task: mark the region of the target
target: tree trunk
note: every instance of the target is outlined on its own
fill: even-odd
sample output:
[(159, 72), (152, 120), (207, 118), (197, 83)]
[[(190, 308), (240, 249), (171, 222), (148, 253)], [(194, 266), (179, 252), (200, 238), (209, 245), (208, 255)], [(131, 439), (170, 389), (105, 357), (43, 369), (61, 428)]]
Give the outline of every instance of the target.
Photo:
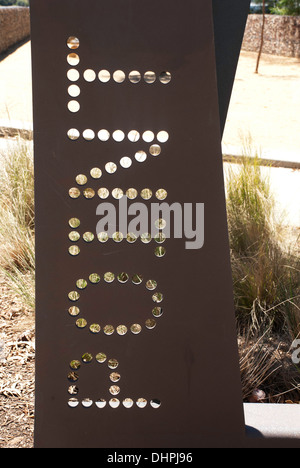
[(266, 2), (267, 1), (263, 0), (263, 18), (261, 36), (261, 40), (260, 47), (257, 60), (256, 68), (255, 72), (256, 74), (258, 73), (260, 61), (264, 43), (264, 35), (266, 16)]

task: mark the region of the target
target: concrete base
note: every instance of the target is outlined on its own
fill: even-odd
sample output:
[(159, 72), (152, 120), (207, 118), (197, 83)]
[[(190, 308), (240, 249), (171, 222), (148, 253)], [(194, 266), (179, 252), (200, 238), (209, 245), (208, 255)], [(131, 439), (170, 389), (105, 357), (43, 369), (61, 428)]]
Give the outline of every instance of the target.
[(249, 437), (254, 437), (266, 439), (287, 439), (295, 442), (298, 441), (300, 446), (300, 405), (284, 404), (244, 404), (245, 420), (247, 428), (247, 433)]

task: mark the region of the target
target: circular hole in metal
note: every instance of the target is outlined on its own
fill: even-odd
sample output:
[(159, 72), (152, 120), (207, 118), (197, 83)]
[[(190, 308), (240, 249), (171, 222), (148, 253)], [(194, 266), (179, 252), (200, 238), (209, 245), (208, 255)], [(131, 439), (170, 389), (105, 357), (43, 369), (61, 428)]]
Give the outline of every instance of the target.
[(160, 232), (156, 234), (154, 238), (157, 243), (161, 244), (165, 242), (166, 240), (166, 235), (164, 233)]
[(92, 326), (91, 324), (89, 328), (91, 332), (91, 333), (96, 334), (100, 333), (101, 329), (101, 326), (98, 324), (92, 324)]
[(70, 53), (67, 57), (67, 61), (69, 65), (73, 66), (77, 66), (79, 64), (80, 60), (79, 56), (77, 55), (79, 54), (74, 53)]
[(117, 170), (117, 165), (115, 163), (111, 162), (110, 162), (105, 165), (105, 169), (107, 173), (112, 174), (116, 172)]
[(75, 373), (77, 372), (70, 372), (68, 375), (68, 380), (71, 382), (75, 382), (79, 380), (79, 378), (78, 374)]
[(80, 309), (77, 307), (74, 306), (70, 307), (68, 311), (71, 316), (78, 316), (80, 312)]
[(93, 241), (95, 237), (93, 233), (91, 232), (87, 232), (82, 235), (84, 236), (82, 236), (84, 241), (88, 243), (92, 242)]
[(143, 151), (139, 151), (135, 154), (135, 158), (137, 162), (145, 162), (147, 158), (147, 154)]
[(127, 241), (128, 242), (132, 244), (133, 243), (137, 241), (137, 236), (133, 233), (128, 233), (126, 237)]
[(75, 199), (79, 198), (80, 196), (80, 190), (78, 188), (74, 187), (73, 187), (69, 190), (69, 194), (70, 198)]
[(108, 283), (112, 283), (115, 279), (115, 277), (114, 273), (110, 272), (106, 272), (104, 275), (104, 281)]
[(87, 178), (84, 174), (80, 174), (76, 176), (76, 179), (75, 179), (78, 185), (82, 185), (81, 186), (86, 184), (88, 179)]
[(151, 131), (147, 131), (143, 133), (142, 137), (145, 142), (150, 143), (154, 140), (155, 136), (153, 132)]
[(120, 392), (120, 387), (116, 385), (114, 385), (110, 387), (109, 392), (112, 393), (110, 394), (114, 396), (119, 394)]
[(156, 292), (158, 293), (155, 293), (152, 297), (153, 302), (157, 303), (161, 303), (162, 302), (164, 297), (162, 293)]
[(86, 408), (89, 408), (93, 405), (93, 401), (89, 398), (85, 398), (84, 400), (83, 398), (82, 405), (82, 406)]
[(112, 238), (114, 242), (119, 243), (123, 241), (124, 237), (122, 233), (120, 232), (116, 232), (112, 234)]
[(132, 399), (131, 398), (127, 398), (123, 400), (123, 406), (128, 409), (132, 408), (132, 407), (134, 403)]
[(166, 225), (167, 225), (166, 221), (162, 218), (161, 218), (155, 221), (155, 227), (158, 229), (165, 229)]
[(70, 408), (74, 408), (78, 407), (79, 403), (78, 399), (76, 398), (70, 398), (68, 401), (68, 405)]
[(151, 242), (152, 238), (150, 233), (143, 233), (141, 236), (141, 241), (145, 244), (147, 244)]
[(160, 131), (162, 132), (159, 132), (157, 136), (157, 140), (161, 143), (165, 143), (169, 140), (169, 136), (168, 132), (164, 131)]
[(153, 316), (156, 317), (161, 317), (163, 313), (163, 309), (160, 307), (155, 307), (152, 311)]
[(154, 318), (150, 318), (152, 319), (147, 319), (145, 323), (146, 328), (150, 330), (154, 329), (156, 326), (156, 322)]
[(78, 289), (83, 290), (87, 287), (87, 281), (84, 279), (79, 279), (78, 281), (77, 279), (76, 285)]
[(81, 366), (81, 365), (80, 361), (76, 360), (72, 360), (70, 363), (70, 368), (73, 370), (79, 370)]
[(138, 274), (134, 274), (136, 275), (133, 275), (132, 280), (133, 284), (138, 285), (142, 284), (143, 280), (143, 279), (142, 275)]
[(68, 89), (68, 93), (71, 97), (75, 98), (79, 96), (81, 92), (79, 86), (75, 85), (70, 85)]
[(80, 109), (80, 105), (78, 101), (74, 100), (72, 100), (68, 102), (68, 110), (73, 113), (77, 113)]
[(94, 198), (95, 195), (95, 191), (91, 188), (87, 188), (83, 190), (83, 194), (86, 199), (90, 199)]
[(78, 70), (74, 69), (69, 69), (67, 73), (67, 77), (69, 81), (74, 82), (78, 81), (80, 77), (80, 74)]
[(170, 72), (166, 71), (165, 71), (160, 74), (159, 79), (162, 84), (169, 84), (171, 81), (172, 77)]
[(99, 80), (103, 83), (106, 83), (110, 81), (111, 77), (111, 75), (109, 71), (107, 70), (101, 70), (98, 75)]
[(102, 353), (98, 353), (96, 356), (96, 361), (99, 363), (103, 364), (107, 359), (107, 358), (106, 354)]
[(160, 189), (158, 190), (157, 190), (155, 195), (158, 200), (165, 200), (167, 198), (168, 194), (166, 190), (164, 189)]
[(126, 326), (124, 325), (120, 325), (117, 327), (117, 331), (118, 335), (122, 336), (126, 335), (128, 330)]
[(127, 283), (129, 279), (129, 275), (125, 272), (123, 272), (119, 274), (117, 278), (119, 282), (123, 284)]
[(136, 403), (139, 408), (145, 408), (147, 405), (147, 400), (143, 398), (139, 398)]
[(92, 273), (89, 277), (89, 281), (93, 284), (97, 284), (99, 283), (101, 279), (99, 274), (95, 273)]
[(109, 236), (107, 232), (100, 232), (100, 234), (99, 232), (97, 236), (99, 241), (99, 242), (104, 243), (105, 243), (109, 240)]
[(160, 408), (161, 404), (161, 401), (157, 399), (154, 399), (150, 401), (150, 404), (152, 408), (156, 409)]
[(69, 246), (68, 252), (69, 250), (70, 255), (75, 256), (79, 255), (80, 251), (80, 248), (78, 246), (74, 245), (70, 247)]
[(113, 77), (114, 81), (117, 83), (122, 83), (124, 82), (126, 77), (125, 73), (121, 70), (118, 70), (114, 72)]
[(138, 194), (137, 190), (133, 188), (131, 188), (126, 191), (126, 195), (128, 199), (132, 200), (136, 198), (137, 198)]
[(70, 49), (74, 50), (79, 48), (80, 44), (80, 42), (78, 38), (74, 36), (70, 36), (67, 41), (67, 45)]
[(155, 251), (155, 255), (158, 257), (164, 257), (166, 253), (166, 249), (165, 248), (160, 246), (161, 247), (156, 247)]
[(98, 133), (98, 137), (100, 141), (104, 142), (108, 141), (110, 137), (110, 133), (105, 129), (101, 129)]
[(153, 194), (151, 190), (152, 189), (146, 188), (141, 191), (141, 197), (145, 200), (147, 200), (151, 199), (151, 198)]
[(129, 73), (129, 79), (131, 83), (136, 84), (140, 82), (142, 77), (140, 72), (136, 71), (133, 71)]
[(103, 331), (105, 335), (109, 336), (113, 335), (113, 334), (115, 331), (114, 327), (111, 325), (106, 325), (105, 327), (104, 325)]
[(151, 146), (149, 151), (152, 156), (159, 156), (161, 153), (161, 147), (158, 145), (156, 144)]
[(146, 283), (146, 288), (151, 291), (155, 290), (157, 287), (157, 282), (154, 280), (148, 280)]
[(135, 324), (131, 325), (130, 329), (132, 333), (136, 335), (140, 333), (141, 333), (142, 329), (141, 325), (139, 324)]
[(145, 82), (149, 84), (153, 84), (156, 80), (156, 76), (155, 72), (151, 71), (147, 71), (144, 75), (144, 78)]
[(93, 356), (89, 353), (84, 353), (82, 356), (82, 360), (84, 363), (88, 363), (92, 362), (93, 358)]
[(103, 409), (106, 405), (107, 404), (106, 400), (102, 399), (100, 399), (95, 402), (96, 406), (100, 409)]
[(79, 392), (78, 386), (77, 388), (75, 385), (71, 385), (70, 387), (69, 385), (68, 392), (71, 395), (77, 395)]
[(106, 188), (100, 188), (98, 191), (98, 196), (102, 199), (107, 199), (109, 196), (109, 190)]
[(78, 319), (76, 322), (76, 326), (80, 329), (84, 329), (87, 325), (87, 321), (83, 318)]
[(100, 179), (102, 175), (102, 170), (99, 168), (93, 168), (90, 172), (91, 177), (94, 179)]
[(125, 139), (125, 135), (123, 131), (121, 130), (116, 130), (113, 134), (113, 139), (117, 142), (121, 142)]
[(80, 220), (77, 218), (71, 218), (69, 221), (69, 226), (74, 229), (77, 229), (80, 225)]
[(131, 167), (132, 163), (132, 160), (128, 157), (123, 157), (120, 161), (120, 163), (121, 167), (126, 168), (126, 169), (130, 167)]
[(118, 363), (117, 359), (110, 359), (108, 362), (108, 366), (111, 370), (115, 370), (119, 365), (119, 361)]
[(128, 139), (132, 142), (134, 143), (135, 142), (139, 141), (140, 137), (140, 133), (136, 130), (133, 130), (128, 133)]
[(80, 294), (76, 291), (71, 291), (68, 295), (69, 300), (73, 302), (75, 302), (79, 300), (80, 298)]
[(114, 409), (119, 407), (120, 403), (120, 401), (118, 399), (114, 398), (113, 398), (109, 401), (109, 405), (112, 406), (110, 407)]
[(91, 82), (95, 81), (96, 77), (96, 75), (95, 71), (91, 69), (88, 69), (84, 71), (83, 76), (85, 80), (85, 81), (90, 82)]
[(95, 133), (94, 131), (90, 129), (85, 129), (87, 130), (84, 130), (83, 134), (83, 138), (87, 141), (92, 141), (95, 137)]
[(119, 188), (116, 188), (112, 190), (112, 194), (113, 198), (117, 199), (117, 200), (121, 199), (124, 195), (124, 194), (123, 190)]
[(67, 135), (70, 140), (74, 141), (78, 140), (80, 136), (80, 132), (76, 129), (70, 129), (69, 131), (68, 129)]

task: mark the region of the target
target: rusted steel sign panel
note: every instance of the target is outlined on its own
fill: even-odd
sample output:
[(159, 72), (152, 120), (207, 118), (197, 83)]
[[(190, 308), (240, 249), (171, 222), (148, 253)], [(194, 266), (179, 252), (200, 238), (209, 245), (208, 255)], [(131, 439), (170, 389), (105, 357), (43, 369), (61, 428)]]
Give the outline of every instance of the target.
[(31, 0), (36, 200), (37, 310), (36, 418), (35, 447), (137, 447), (173, 447), (230, 446), (243, 439), (245, 433), (236, 339), (222, 164), (218, 93), (214, 41), (214, 29), (211, 0), (153, 0), (147, 3), (136, 0), (42, 0)]

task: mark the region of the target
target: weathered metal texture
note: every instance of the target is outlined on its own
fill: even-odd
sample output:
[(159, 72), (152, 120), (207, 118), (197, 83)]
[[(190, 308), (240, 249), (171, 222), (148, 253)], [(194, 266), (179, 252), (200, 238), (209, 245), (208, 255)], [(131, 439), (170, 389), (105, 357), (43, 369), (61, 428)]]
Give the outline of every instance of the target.
[[(186, 448), (242, 445), (245, 433), (236, 337), (223, 178), (212, 8), (211, 1), (155, 0), (148, 4), (135, 0), (107, 2), (96, 0), (31, 0), (36, 204), (36, 316), (37, 334), (35, 447), (86, 447), (153, 447)], [(167, 190), (167, 203), (203, 203), (205, 207), (205, 243), (200, 250), (185, 250), (185, 239), (167, 239), (163, 245), (167, 254), (160, 258), (155, 256), (156, 241), (145, 244), (139, 239), (132, 244), (126, 241), (100, 243), (96, 236), (96, 207), (103, 202), (96, 193), (100, 187), (108, 188), (110, 195), (105, 201), (119, 205), (111, 195), (116, 186), (125, 191), (134, 187), (140, 195), (143, 188)], [(126, 138), (117, 144), (111, 136), (105, 143), (97, 137), (99, 129), (122, 130), (126, 136), (133, 128), (141, 133), (151, 131), (157, 136), (160, 131), (168, 131), (169, 141), (160, 144), (161, 154), (155, 157), (148, 153), (151, 144), (141, 140), (134, 143)], [(67, 106), (71, 99), (67, 89), (73, 84), (80, 87), (79, 112), (70, 112)], [(105, 272), (127, 273), (130, 279), (124, 285), (116, 279), (111, 283), (104, 282)], [(163, 315), (155, 318), (157, 327), (148, 330), (144, 322), (153, 318), (152, 309), (156, 306), (163, 307)], [(113, 358), (118, 361), (119, 382), (113, 382), (108, 362)], [(70, 382), (70, 362), (79, 361), (78, 381)], [(78, 49), (70, 50), (66, 42), (72, 35), (81, 41)], [(110, 81), (101, 83), (97, 76), (100, 69), (110, 71)], [(151, 84), (144, 81), (144, 73), (150, 70), (156, 73), (157, 80)], [(124, 156), (130, 156), (134, 163), (126, 170), (118, 162)], [(134, 84), (127, 78), (133, 70), (141, 72), (141, 80)], [(66, 75), (71, 68), (79, 71), (79, 79), (72, 83)], [(118, 166), (116, 173), (108, 174), (105, 169), (106, 162), (115, 162)], [(74, 67), (68, 64), (67, 55), (77, 53), (80, 60)], [(112, 76), (117, 69), (125, 73), (125, 80), (118, 84)], [(83, 187), (74, 180), (78, 174), (85, 174), (89, 181)], [(102, 170), (102, 179), (91, 178), (89, 171), (96, 167)], [(138, 150), (148, 154), (145, 162), (137, 162), (134, 156)], [(164, 85), (159, 78), (161, 72), (169, 72), (172, 80)], [(88, 82), (84, 77), (84, 70), (94, 70), (97, 77)], [(72, 200), (69, 195), (69, 188), (80, 189), (81, 197)], [(154, 292), (145, 287), (148, 279), (156, 280), (158, 286)], [(80, 137), (71, 141), (67, 135), (69, 129), (77, 129)], [(157, 292), (163, 293), (163, 302), (156, 305), (151, 297)], [(142, 324), (142, 333), (135, 334), (130, 331), (131, 324)], [(76, 231), (82, 237), (75, 243), (68, 238), (70, 231)], [(83, 195), (84, 187), (92, 188), (96, 195), (89, 199)], [(109, 336), (102, 331), (106, 324), (114, 325), (115, 332)], [(100, 284), (92, 284), (89, 277), (94, 272), (101, 276)], [(94, 137), (88, 142), (83, 136), (85, 129), (94, 130)], [(81, 221), (78, 228), (70, 229), (69, 220), (75, 217)], [(91, 242), (85, 242), (82, 235), (91, 231), (96, 238)], [(143, 275), (143, 282), (136, 286), (131, 279), (136, 274)], [(117, 327), (122, 324), (129, 330), (123, 337), (117, 333)], [(80, 247), (80, 255), (71, 256), (68, 249), (73, 246)], [(82, 290), (75, 285), (78, 279), (86, 279), (87, 287)], [(91, 333), (89, 326), (95, 323), (101, 325), (100, 333)], [(72, 306), (80, 308), (79, 316), (71, 316), (68, 310)], [(67, 295), (75, 291), (81, 297), (73, 303)], [(86, 320), (86, 327), (82, 329), (75, 325), (78, 318)], [(140, 397), (148, 401), (145, 409), (136, 405)], [(125, 408), (122, 401), (127, 398), (134, 402), (131, 408)], [(95, 357), (104, 352), (107, 360), (100, 364)], [(67, 402), (72, 398), (78, 399), (78, 406), (71, 408)], [(89, 352), (93, 358), (89, 364), (82, 357)], [(87, 397), (93, 405), (87, 408), (82, 405)], [(121, 403), (117, 408), (111, 408), (113, 398)], [(107, 403), (100, 409), (100, 399)], [(72, 385), (75, 395), (68, 394)]]

